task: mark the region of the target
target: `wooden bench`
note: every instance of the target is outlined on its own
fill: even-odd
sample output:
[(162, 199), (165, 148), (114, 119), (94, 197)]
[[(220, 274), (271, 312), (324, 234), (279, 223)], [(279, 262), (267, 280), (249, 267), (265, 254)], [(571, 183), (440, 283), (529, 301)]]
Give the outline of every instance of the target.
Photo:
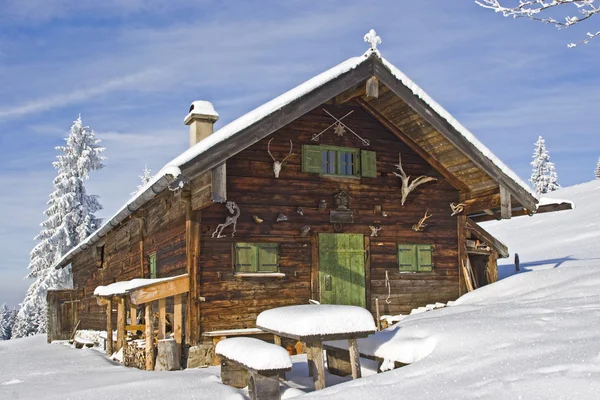
[(280, 374), (292, 370), (291, 358), (284, 348), (258, 339), (245, 337), (225, 339), (218, 343), (215, 352), (221, 359), (221, 377), (223, 384), (239, 388), (248, 387), (249, 395), (252, 400), (281, 400), (280, 392), (279, 379)]
[[(349, 350), (337, 348), (330, 345), (324, 344), (322, 349), (326, 350), (327, 367), (329, 372), (334, 375), (341, 376), (346, 376), (351, 375), (352, 371), (351, 367)], [(384, 360), (383, 358), (360, 353), (358, 354), (362, 358), (378, 362), (378, 366), (377, 373), (381, 372), (380, 368)], [(395, 361), (394, 364), (394, 369), (407, 365), (407, 364)]]

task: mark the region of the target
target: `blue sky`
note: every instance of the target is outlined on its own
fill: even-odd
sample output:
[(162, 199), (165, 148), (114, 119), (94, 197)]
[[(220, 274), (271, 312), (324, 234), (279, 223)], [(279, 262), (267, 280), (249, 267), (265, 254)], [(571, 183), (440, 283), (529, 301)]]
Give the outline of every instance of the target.
[(88, 0), (0, 0), (0, 181), (0, 247), (0, 303), (18, 304), (30, 283), (23, 279), (48, 196), (52, 189), (54, 146), (61, 144), (73, 120), (81, 113), (84, 123), (91, 126), (106, 147), (106, 169), (92, 175), (88, 185), (89, 192), (100, 195), (105, 209), (99, 216), (108, 217), (125, 202), (138, 183), (138, 176), (146, 163), (154, 172), (188, 146), (188, 129), (182, 124), (191, 100), (211, 100), (221, 116), (218, 127), (347, 58), (360, 55), (368, 48), (361, 38), (372, 27), (382, 38), (381, 52), (456, 117), (522, 178), (529, 178), (531, 152), (538, 135), (544, 135), (563, 187), (591, 180), (600, 151), (600, 136), (596, 128), (596, 114), (600, 104), (600, 78), (597, 72), (600, 38), (571, 50), (565, 44), (582, 39), (595, 22), (561, 31), (528, 21), (507, 19), (479, 7), (470, 0), (412, 0), (377, 1), (375, 5), (352, 1), (231, 1), (227, 2), (193, 1), (107, 0), (100, 2)]

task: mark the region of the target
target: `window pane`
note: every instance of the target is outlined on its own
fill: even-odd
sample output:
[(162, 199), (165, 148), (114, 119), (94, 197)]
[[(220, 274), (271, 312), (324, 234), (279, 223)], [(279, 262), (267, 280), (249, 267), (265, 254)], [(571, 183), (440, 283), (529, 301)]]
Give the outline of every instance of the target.
[(354, 153), (340, 152), (340, 170), (339, 174), (342, 175), (354, 175)]
[(327, 173), (331, 174), (335, 174), (336, 172), (336, 152), (334, 151), (328, 151), (328, 171)]
[(321, 152), (322, 160), (322, 165), (321, 172), (324, 173), (328, 173), (328, 153), (327, 151), (323, 151)]

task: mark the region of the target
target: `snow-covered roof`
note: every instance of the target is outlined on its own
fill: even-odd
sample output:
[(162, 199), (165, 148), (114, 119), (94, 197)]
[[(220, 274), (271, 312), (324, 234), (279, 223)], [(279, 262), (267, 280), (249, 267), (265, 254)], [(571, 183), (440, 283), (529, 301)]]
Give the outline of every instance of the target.
[[(247, 113), (226, 125), (188, 149), (169, 162), (157, 173), (153, 179), (132, 198), (112, 217), (98, 230), (64, 256), (55, 264), (57, 268), (66, 266), (74, 256), (86, 248), (96, 243), (110, 230), (165, 188), (175, 179), (182, 174), (182, 166), (195, 160), (223, 142), (233, 138), (238, 134), (293, 102), (360, 66), (375, 57), (381, 60), (384, 66), (389, 69), (393, 76), (422, 100), (436, 113), (443, 118), (467, 141), (473, 145), (482, 156), (490, 160), (500, 174), (503, 174), (513, 181), (534, 199), (538, 198), (534, 191), (501, 161), (470, 132), (455, 119), (441, 106), (417, 85), (393, 65), (380, 55), (379, 51), (370, 49), (361, 56), (351, 58), (316, 76), (285, 93)], [(203, 113), (210, 113), (215, 110), (209, 102), (200, 101), (195, 103), (192, 112), (199, 110)], [(214, 111), (215, 116), (219, 115)]]
[(106, 286), (98, 286), (94, 291), (94, 296), (113, 296), (124, 295), (134, 290), (149, 286), (150, 285), (161, 282), (165, 282), (175, 280), (186, 275), (180, 275), (173, 277), (150, 279), (140, 279), (138, 278), (126, 281), (117, 282), (110, 284)]

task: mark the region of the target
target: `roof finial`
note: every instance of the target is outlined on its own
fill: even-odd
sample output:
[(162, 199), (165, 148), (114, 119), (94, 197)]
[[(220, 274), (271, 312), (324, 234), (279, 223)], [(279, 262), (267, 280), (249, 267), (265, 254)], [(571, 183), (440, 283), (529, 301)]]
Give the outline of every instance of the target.
[(373, 51), (377, 51), (377, 45), (382, 43), (381, 37), (377, 36), (375, 29), (371, 29), (364, 37), (364, 41), (370, 44), (370, 50)]

